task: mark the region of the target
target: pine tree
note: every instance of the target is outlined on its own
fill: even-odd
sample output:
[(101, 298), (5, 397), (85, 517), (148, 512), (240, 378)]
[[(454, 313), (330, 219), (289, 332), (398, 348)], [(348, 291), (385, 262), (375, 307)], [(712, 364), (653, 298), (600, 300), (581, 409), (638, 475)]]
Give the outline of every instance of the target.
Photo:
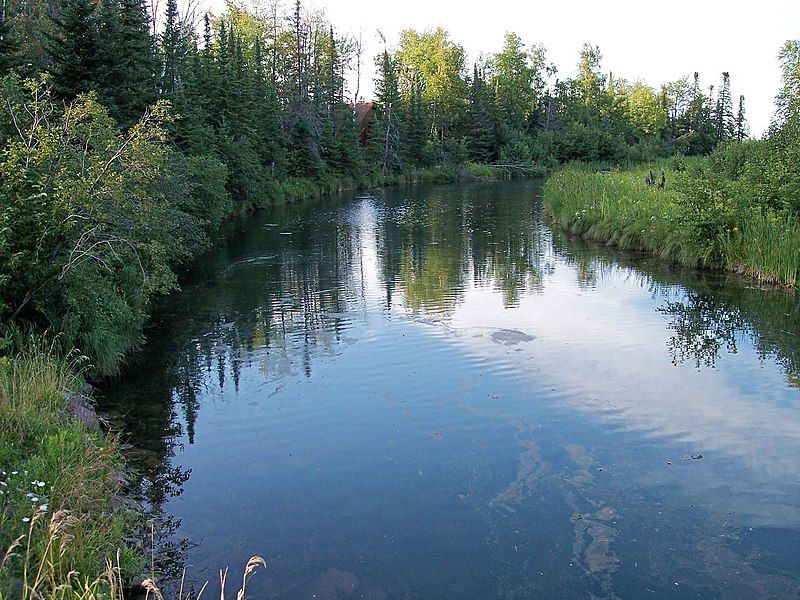
[(431, 135), (432, 127), (428, 113), (427, 104), (424, 97), (424, 83), (419, 75), (411, 75), (409, 94), (404, 103), (404, 119), (405, 125), (403, 135), (403, 143), (401, 149), (401, 155), (405, 163), (417, 166), (429, 166), (429, 157), (426, 152), (426, 147)]
[(400, 147), (401, 143), (401, 133), (403, 129), (402, 118), (401, 98), (398, 83), (397, 64), (385, 49), (378, 61), (378, 76), (375, 83), (376, 111), (375, 123), (372, 134), (375, 155), (383, 170), (399, 170), (402, 164)]
[(169, 98), (174, 95), (180, 79), (180, 67), (186, 51), (184, 38), (180, 22), (180, 16), (178, 11), (177, 0), (167, 0), (164, 30), (162, 34), (160, 46), (162, 65), (161, 83), (160, 87), (162, 95)]
[(18, 65), (17, 55), (18, 49), (18, 45), (12, 33), (8, 13), (8, 0), (0, 0), (0, 77)]
[(736, 118), (735, 133), (735, 138), (740, 142), (747, 138), (749, 134), (749, 126), (745, 114), (745, 96), (740, 94), (739, 98), (738, 109)]
[(154, 102), (157, 96), (156, 76), (158, 69), (155, 45), (150, 33), (150, 18), (142, 0), (103, 0), (101, 11), (101, 62), (102, 74), (99, 87), (100, 97), (120, 124), (126, 127), (137, 121), (145, 109)]
[(274, 87), (265, 72), (261, 41), (257, 36), (254, 46), (253, 92), (255, 132), (254, 146), (262, 163), (273, 178), (283, 169), (285, 142), (281, 124), (281, 108)]
[(712, 86), (708, 99), (700, 89), (699, 74), (695, 71), (691, 99), (687, 113), (687, 122), (691, 135), (688, 150), (689, 155), (703, 155), (709, 153), (715, 147), (716, 139), (714, 125), (712, 121), (712, 112), (709, 107), (708, 101), (714, 91)]
[(51, 65), (50, 70), (56, 95), (64, 100), (71, 100), (79, 94), (98, 88), (101, 80), (102, 70), (102, 49), (98, 24), (98, 15), (92, 0), (61, 0), (57, 11), (58, 17), (53, 19), (55, 32), (48, 39), (47, 49)]
[(486, 84), (476, 63), (473, 69), (473, 75), (470, 85), (469, 105), (467, 115), (467, 144), (469, 159), (479, 163), (487, 163), (493, 160), (496, 153), (497, 142), (495, 133), (497, 129), (494, 123), (490, 100), (488, 96)]
[(717, 95), (717, 100), (713, 117), (714, 119), (716, 140), (718, 143), (735, 138), (735, 119), (733, 113), (733, 106), (730, 85), (730, 76), (728, 72), (723, 72), (722, 77), (722, 84)]

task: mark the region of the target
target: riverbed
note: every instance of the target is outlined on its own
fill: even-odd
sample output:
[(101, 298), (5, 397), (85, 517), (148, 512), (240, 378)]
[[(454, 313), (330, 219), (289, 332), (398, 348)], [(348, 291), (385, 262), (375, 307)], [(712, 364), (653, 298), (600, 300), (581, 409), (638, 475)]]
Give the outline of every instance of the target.
[(229, 592), (235, 593), (244, 564), (253, 554), (265, 557), (269, 567), (251, 577), (248, 598), (796, 597), (800, 588), (800, 301), (796, 292), (763, 288), (730, 276), (668, 265), (646, 255), (622, 252), (552, 231), (542, 213), (539, 181), (510, 182), (392, 189), (286, 206), (236, 218), (217, 234), (212, 250), (188, 267), (179, 291), (157, 302), (145, 350), (102, 392), (101, 409), (129, 445), (128, 456), (142, 474), (142, 492), (159, 520), (160, 580), (175, 580), (185, 565), (190, 583), (217, 582), (219, 568), (230, 568)]

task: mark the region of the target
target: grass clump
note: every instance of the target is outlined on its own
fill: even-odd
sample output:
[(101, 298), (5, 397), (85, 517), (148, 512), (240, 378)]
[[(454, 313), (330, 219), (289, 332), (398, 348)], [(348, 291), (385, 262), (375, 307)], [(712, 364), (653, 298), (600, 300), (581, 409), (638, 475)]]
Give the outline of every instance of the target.
[(0, 598), (55, 598), (90, 597), (70, 594), (91, 584), (96, 592), (110, 593), (116, 582), (106, 576), (109, 557), (115, 557), (116, 579), (133, 575), (144, 566), (142, 551), (124, 542), (138, 517), (134, 512), (118, 508), (118, 496), (121, 485), (118, 479), (122, 464), (115, 440), (72, 418), (67, 411), (66, 391), (79, 389), (81, 360), (60, 358), (51, 349), (39, 347), (14, 356), (0, 358), (0, 556)]

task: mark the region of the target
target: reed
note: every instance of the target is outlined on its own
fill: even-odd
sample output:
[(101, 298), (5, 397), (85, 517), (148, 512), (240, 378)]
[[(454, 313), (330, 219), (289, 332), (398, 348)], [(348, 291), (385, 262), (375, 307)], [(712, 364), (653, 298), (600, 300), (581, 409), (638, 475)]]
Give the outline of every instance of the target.
[[(756, 207), (738, 211), (734, 217), (734, 225), (730, 223), (730, 213), (719, 213), (719, 224), (713, 226), (714, 235), (704, 235), (682, 197), (680, 179), (687, 176), (665, 169), (666, 183), (663, 189), (644, 183), (648, 172), (660, 173), (661, 166), (648, 166), (634, 170), (601, 172), (580, 165), (567, 167), (551, 176), (544, 186), (544, 204), (546, 212), (557, 225), (575, 234), (624, 248), (648, 251), (662, 258), (689, 266), (727, 269), (766, 282), (796, 286), (800, 257), (800, 224), (796, 217)], [(713, 210), (704, 212), (703, 219), (714, 218)]]

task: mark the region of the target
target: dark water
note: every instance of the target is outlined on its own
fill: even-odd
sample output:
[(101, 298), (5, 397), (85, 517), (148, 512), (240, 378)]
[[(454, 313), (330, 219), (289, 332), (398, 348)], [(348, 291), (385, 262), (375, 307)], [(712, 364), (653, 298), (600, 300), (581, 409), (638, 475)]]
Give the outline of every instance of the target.
[(249, 216), (227, 226), (214, 250), (191, 267), (181, 292), (160, 302), (147, 349), (121, 380), (105, 388), (104, 408), (134, 446), (129, 455), (143, 473), (143, 486), (177, 562), (186, 562), (191, 581), (216, 580), (219, 567), (230, 566), (233, 592), (246, 559), (259, 553), (270, 566), (250, 579), (250, 596), (287, 598), (796, 597), (800, 594), (800, 311), (796, 294), (759, 288), (714, 274), (693, 272), (568, 238), (543, 223), (537, 181), (392, 190), (369, 197), (329, 199)]

